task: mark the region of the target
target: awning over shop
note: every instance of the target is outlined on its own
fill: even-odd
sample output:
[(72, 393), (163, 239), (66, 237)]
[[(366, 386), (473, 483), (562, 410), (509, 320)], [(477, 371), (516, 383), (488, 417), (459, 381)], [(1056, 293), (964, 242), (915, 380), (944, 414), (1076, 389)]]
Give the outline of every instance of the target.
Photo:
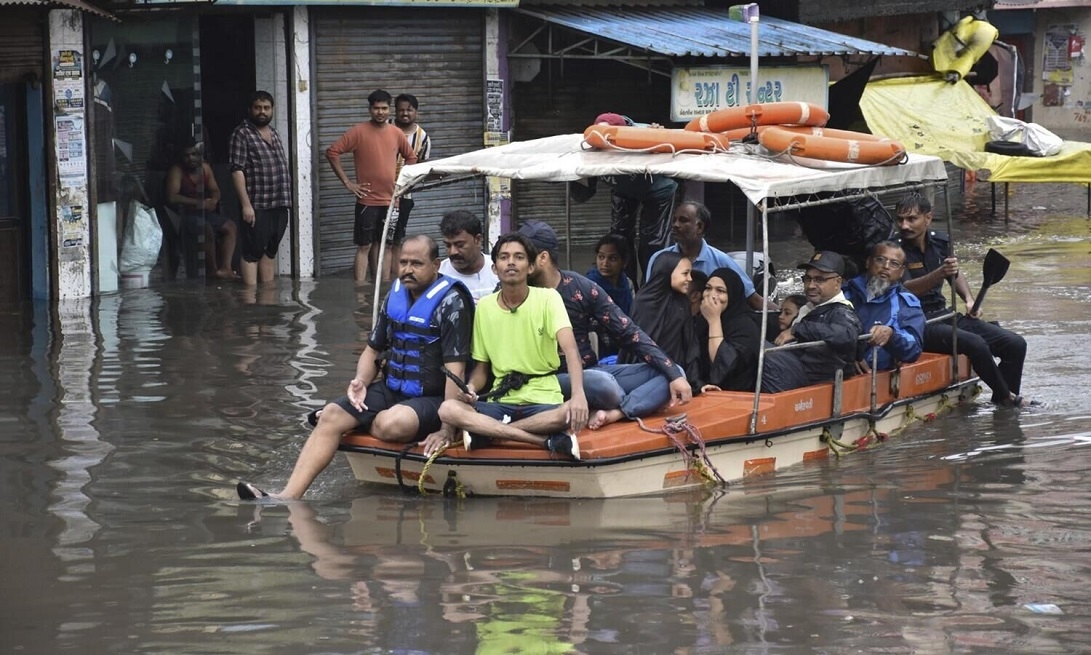
[(0, 6), (11, 5), (36, 6), (50, 6), (63, 7), (79, 10), (112, 20), (117, 21), (119, 20), (109, 12), (83, 0), (0, 0)]
[(1000, 155), (984, 151), (984, 144), (990, 140), (986, 119), (995, 113), (973, 88), (964, 82), (949, 84), (936, 76), (919, 76), (878, 81), (868, 84), (861, 99), (861, 109), (871, 132), (900, 140), (910, 152), (933, 155), (964, 169), (975, 171), (988, 171), (988, 182), (1064, 182), (1091, 183), (1091, 144), (1067, 140), (1060, 154), (1049, 157), (1025, 157)]
[[(728, 10), (702, 7), (531, 7), (517, 8), (518, 13), (541, 19), (547, 25), (563, 27), (584, 34), (586, 38), (563, 46), (548, 54), (575, 58), (591, 56), (606, 58), (626, 56), (737, 58), (750, 56), (750, 24), (728, 19)], [(772, 17), (762, 17), (759, 24), (758, 55), (764, 57), (867, 55), (918, 56), (915, 52)]]

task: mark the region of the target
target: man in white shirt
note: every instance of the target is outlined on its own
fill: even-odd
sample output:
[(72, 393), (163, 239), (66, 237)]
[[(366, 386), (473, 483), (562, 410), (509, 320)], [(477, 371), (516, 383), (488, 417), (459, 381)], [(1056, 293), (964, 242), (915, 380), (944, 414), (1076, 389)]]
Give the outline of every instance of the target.
[(483, 240), (483, 230), (481, 221), (471, 212), (464, 210), (448, 211), (443, 217), (440, 226), (448, 257), (441, 262), (440, 272), (462, 282), (469, 290), (475, 302), (485, 296), (494, 292), (499, 282), (489, 259), (482, 250)]

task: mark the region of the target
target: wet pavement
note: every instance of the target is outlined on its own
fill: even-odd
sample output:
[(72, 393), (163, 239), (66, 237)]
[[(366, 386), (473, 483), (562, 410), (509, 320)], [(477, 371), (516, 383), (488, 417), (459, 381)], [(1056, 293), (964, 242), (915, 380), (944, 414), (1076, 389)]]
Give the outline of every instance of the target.
[[(361, 349), (372, 302), (344, 276), (294, 283), (288, 279), (255, 293), (231, 284), (180, 283), (63, 305), (52, 317), (44, 304), (0, 311), (0, 495), (3, 499), (0, 548), (5, 593), (0, 596), (0, 653), (560, 653), (886, 652), (1077, 653), (1091, 640), (1088, 542), (1091, 536), (1091, 411), (1086, 400), (1091, 378), (1086, 338), (1091, 331), (1091, 228), (1084, 189), (1076, 185), (1014, 186), (1009, 221), (989, 216), (988, 187), (980, 184), (960, 211), (956, 234), (964, 261), (997, 247), (1013, 261), (1006, 279), (990, 290), (985, 313), (1028, 338), (1024, 393), (1046, 404), (1029, 412), (995, 411), (981, 400), (872, 450), (702, 494), (608, 501), (419, 498), (358, 485), (339, 457), (301, 504), (253, 505), (234, 500), (234, 482), (241, 476), (274, 487), (284, 482), (306, 434), (305, 414), (342, 390)], [(791, 261), (804, 250), (797, 242), (774, 247), (773, 261)]]

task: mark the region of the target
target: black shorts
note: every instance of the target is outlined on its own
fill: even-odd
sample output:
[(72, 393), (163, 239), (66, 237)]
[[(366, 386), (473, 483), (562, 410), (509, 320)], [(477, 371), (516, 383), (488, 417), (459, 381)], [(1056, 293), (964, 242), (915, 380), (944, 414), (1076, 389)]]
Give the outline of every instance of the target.
[(412, 198), (401, 198), (396, 212), (396, 220), (392, 221), (390, 228), (386, 234), (386, 243), (400, 245), (405, 238), (408, 220), (411, 211), (414, 206), (414, 202)]
[(258, 262), (264, 256), (271, 259), (276, 257), (280, 241), (283, 237), (289, 222), (290, 209), (286, 207), (255, 210), (255, 220), (253, 225), (249, 225), (244, 221), (241, 226), (241, 255), (244, 261), (252, 263)]
[(356, 204), (353, 237), (354, 244), (358, 246), (366, 246), (378, 240), (382, 233), (386, 216), (387, 206), (371, 206)]
[(399, 404), (405, 405), (411, 408), (417, 416), (418, 422), (417, 440), (421, 440), (429, 434), (438, 430), (441, 425), (438, 410), (444, 399), (442, 396), (411, 397), (392, 390), (386, 386), (385, 381), (379, 380), (369, 385), (366, 391), (364, 403), (368, 409), (362, 412), (353, 407), (346, 395), (332, 401), (357, 420), (358, 426), (368, 432), (376, 416), (379, 412)]

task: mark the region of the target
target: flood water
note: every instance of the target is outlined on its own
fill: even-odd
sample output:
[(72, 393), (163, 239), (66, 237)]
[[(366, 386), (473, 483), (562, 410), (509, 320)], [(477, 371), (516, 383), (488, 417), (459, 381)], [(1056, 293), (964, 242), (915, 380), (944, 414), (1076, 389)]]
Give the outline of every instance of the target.
[[(995, 411), (981, 399), (871, 450), (705, 493), (610, 501), (421, 498), (358, 485), (340, 456), (301, 503), (261, 506), (235, 501), (234, 482), (241, 477), (275, 488), (284, 482), (306, 434), (305, 414), (342, 390), (353, 372), (371, 310), (346, 277), (278, 284), (255, 294), (235, 286), (182, 283), (63, 305), (53, 317), (45, 306), (0, 312), (0, 567), (0, 652), (7, 653), (911, 653), (1078, 653), (1091, 641), (1091, 407), (1087, 334), (1091, 333), (1091, 227), (1082, 186), (1019, 184), (1011, 198), (1011, 220), (989, 216), (988, 185), (977, 186), (954, 231), (964, 263), (996, 246), (1013, 261), (1006, 279), (989, 292), (986, 313), (1026, 336), (1030, 347), (1022, 392), (1046, 404), (1031, 411)], [(774, 248), (774, 260), (796, 257), (799, 244)], [(980, 266), (966, 265), (975, 283)]]

